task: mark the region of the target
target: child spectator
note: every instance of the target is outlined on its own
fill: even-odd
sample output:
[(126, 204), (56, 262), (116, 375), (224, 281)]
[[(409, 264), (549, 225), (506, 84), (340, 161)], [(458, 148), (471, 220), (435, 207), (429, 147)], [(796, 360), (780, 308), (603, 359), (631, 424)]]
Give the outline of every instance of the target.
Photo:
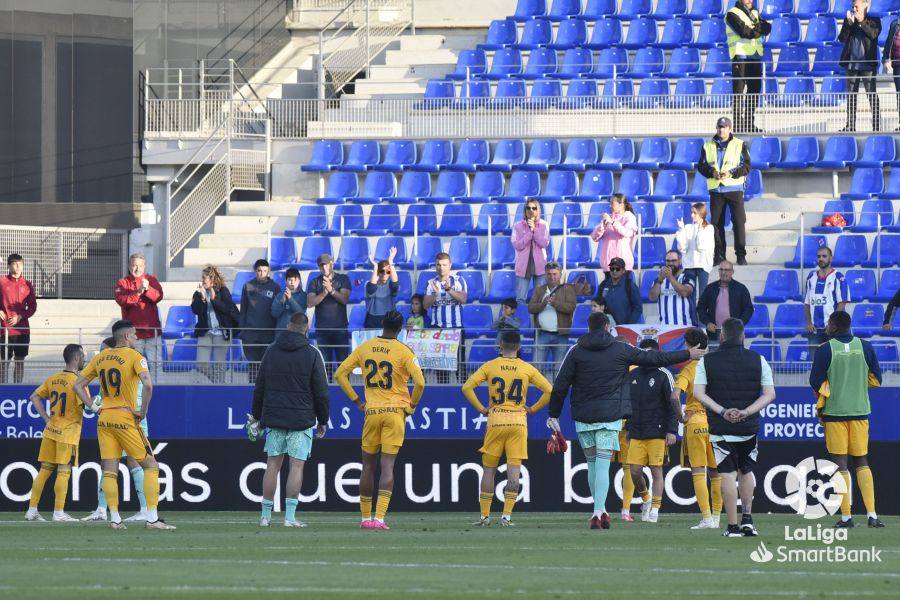
[(411, 298), (411, 314), (407, 321), (406, 325), (407, 329), (425, 329), (431, 327), (430, 319), (424, 307), (424, 296), (421, 294), (414, 294)]
[(504, 331), (519, 331), (521, 325), (520, 321), (515, 315), (518, 304), (515, 298), (508, 298), (501, 303), (499, 317), (492, 325), (492, 329), (494, 329), (501, 333)]

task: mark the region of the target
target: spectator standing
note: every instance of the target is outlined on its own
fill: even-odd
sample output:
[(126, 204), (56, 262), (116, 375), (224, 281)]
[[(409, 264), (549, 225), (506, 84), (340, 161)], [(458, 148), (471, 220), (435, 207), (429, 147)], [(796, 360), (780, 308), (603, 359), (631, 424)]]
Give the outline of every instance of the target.
[(152, 366), (152, 370), (156, 373), (159, 365), (161, 344), (160, 345), (161, 327), (158, 308), (158, 304), (163, 298), (163, 290), (156, 276), (146, 273), (146, 260), (143, 254), (136, 253), (129, 256), (129, 273), (117, 283), (115, 290), (115, 300), (121, 308), (122, 319), (134, 323), (138, 339), (135, 348)]
[(243, 351), (249, 362), (249, 383), (255, 382), (260, 362), (268, 346), (274, 340), (276, 320), (272, 315), (272, 305), (282, 288), (270, 277), (270, 266), (267, 260), (259, 259), (254, 264), (256, 278), (245, 283), (242, 290), (240, 306), (240, 326)]
[(411, 313), (407, 320), (406, 325), (407, 329), (425, 329), (431, 327), (431, 322), (428, 314), (424, 307), (424, 296), (421, 294), (412, 294), (410, 308)]
[(519, 221), (514, 225), (511, 237), (511, 243), (516, 252), (515, 267), (515, 272), (517, 280), (516, 301), (524, 304), (527, 300), (527, 293), (530, 285), (537, 286), (545, 283), (545, 267), (547, 260), (547, 249), (550, 242), (549, 229), (546, 221), (541, 218), (540, 204), (532, 199), (525, 202), (523, 219)]
[[(457, 275), (452, 275), (452, 266), (449, 254), (443, 252), (436, 254), (435, 261), (436, 277), (429, 281), (427, 286), (423, 305), (426, 310), (434, 308), (431, 319), (433, 327), (437, 329), (460, 329), (460, 340), (458, 352), (458, 376), (461, 382), (465, 380), (465, 340), (462, 316), (462, 306), (467, 302), (467, 285), (465, 279)], [(447, 371), (439, 371), (438, 376), (438, 383), (448, 383), (449, 379)]]
[(682, 253), (685, 272), (691, 274), (696, 282), (695, 295), (695, 300), (699, 300), (699, 296), (707, 287), (710, 271), (712, 271), (715, 246), (715, 238), (714, 229), (707, 220), (707, 211), (705, 203), (697, 202), (692, 205), (691, 210), (692, 223), (686, 225), (682, 219), (677, 220), (678, 229), (676, 236), (678, 248)]
[(14, 364), (13, 382), (21, 384), (24, 374), (24, 359), (28, 355), (30, 342), (30, 331), (29, 318), (36, 313), (36, 297), (33, 285), (24, 278), (24, 260), (21, 255), (14, 253), (9, 255), (7, 260), (8, 274), (0, 278), (0, 383), (7, 383), (8, 360), (12, 360)]
[(848, 99), (846, 124), (842, 131), (847, 132), (856, 132), (857, 95), (861, 84), (867, 94), (872, 115), (872, 130), (876, 132), (880, 131), (880, 110), (876, 78), (878, 67), (878, 40), (881, 30), (881, 20), (868, 15), (869, 0), (854, 0), (852, 9), (847, 12), (837, 39), (844, 45), (839, 62), (840, 66), (846, 70)]
[(665, 266), (661, 268), (658, 276), (649, 291), (648, 296), (650, 300), (658, 302), (659, 322), (668, 325), (677, 325), (692, 326), (696, 325), (696, 315), (694, 299), (694, 290), (695, 282), (692, 276), (682, 269), (681, 254), (675, 250), (670, 250), (665, 256)]
[(540, 370), (546, 371), (549, 369), (555, 371), (557, 366), (561, 361), (568, 345), (568, 339), (577, 302), (577, 289), (571, 284), (562, 283), (561, 279), (562, 267), (555, 261), (549, 261), (546, 266), (546, 284), (538, 286), (534, 291), (528, 306), (529, 313), (535, 316), (536, 326), (535, 355), (534, 360)]
[(220, 273), (216, 267), (208, 266), (202, 272), (200, 283), (192, 298), (191, 306), (192, 312), (198, 317), (193, 336), (197, 339), (197, 368), (214, 383), (222, 383), (224, 379), (224, 367), (234, 328), (238, 325), (239, 311), (235, 305)]
[(754, 310), (749, 291), (745, 285), (733, 279), (734, 269), (732, 264), (728, 261), (722, 261), (719, 265), (719, 281), (709, 285), (702, 291), (697, 310), (699, 320), (705, 327), (711, 339), (718, 339), (718, 334), (726, 320), (730, 318), (738, 318), (745, 326), (752, 317)]
[(734, 5), (726, 14), (725, 22), (729, 55), (731, 60), (734, 102), (734, 115), (738, 131), (747, 132), (762, 132), (755, 126), (754, 115), (762, 86), (763, 70), (762, 66), (763, 48), (762, 37), (769, 34), (771, 30), (771, 24), (760, 17), (753, 5), (753, 0), (737, 0)]
[(633, 208), (623, 194), (615, 193), (611, 198), (611, 207), (612, 213), (604, 213), (601, 218), (601, 222), (594, 230), (590, 236), (593, 241), (603, 244), (600, 257), (600, 262), (607, 277), (609, 276), (609, 263), (614, 258), (621, 258), (624, 262), (627, 271), (632, 271), (634, 267), (634, 255), (633, 251), (635, 239), (639, 232), (637, 221)]
[(594, 300), (595, 304), (603, 306), (603, 312), (614, 319), (614, 324), (633, 324), (640, 323), (642, 316), (642, 302), (639, 290), (633, 279), (632, 274), (626, 271), (625, 263), (622, 258), (613, 258), (609, 264), (609, 277), (602, 281), (598, 287), (597, 294)]
[[(729, 537), (758, 536), (752, 517), (752, 504), (756, 481), (753, 473), (758, 453), (757, 438), (760, 422), (760, 412), (776, 398), (772, 369), (764, 358), (756, 352), (744, 348), (744, 327), (740, 319), (729, 319), (722, 325), (720, 350), (705, 355), (698, 363), (694, 380), (694, 395), (707, 409), (710, 438), (718, 471), (722, 479), (722, 497), (728, 520), (728, 527), (722, 536)], [(739, 525), (737, 517), (738, 487), (741, 503), (742, 516)]]
[(832, 312), (845, 310), (846, 304), (851, 300), (848, 287), (843, 274), (832, 268), (833, 252), (828, 246), (820, 247), (816, 257), (818, 269), (810, 273), (806, 282), (804, 305), (806, 324), (806, 329), (811, 345), (816, 346), (826, 341), (825, 330), (826, 324)]
[(717, 265), (726, 258), (725, 226), (726, 214), (726, 207), (730, 209), (732, 219), (735, 251), (738, 265), (746, 265), (745, 231), (746, 217), (744, 205), (744, 190), (746, 177), (750, 171), (751, 165), (748, 145), (732, 135), (732, 121), (726, 117), (720, 117), (717, 122), (717, 134), (705, 143), (698, 160), (697, 171), (707, 179), (707, 186), (710, 196), (711, 216), (715, 231), (715, 244), (713, 264)]
[(399, 289), (399, 281), (397, 272), (393, 264), (393, 260), (397, 253), (397, 248), (391, 247), (387, 260), (375, 261), (374, 257), (370, 257), (370, 261), (373, 265), (373, 273), (370, 280), (366, 285), (365, 294), (366, 315), (364, 325), (365, 329), (381, 329), (384, 315), (396, 309), (396, 302)]
[(307, 307), (307, 295), (303, 290), (301, 284), (300, 272), (294, 268), (290, 268), (286, 270), (285, 279), (285, 288), (283, 292), (277, 296), (271, 307), (271, 314), (276, 320), (276, 327), (279, 333), (286, 330), (292, 316), (301, 312), (305, 314)]
[(492, 324), (492, 329), (498, 331), (498, 342), (500, 336), (505, 331), (519, 331), (521, 327), (520, 321), (515, 315), (518, 304), (514, 298), (510, 298), (501, 302), (498, 317)]
[[(886, 73), (893, 73), (893, 77), (897, 100), (898, 114), (900, 114), (900, 18), (896, 18), (890, 25), (883, 52), (882, 59)], [(894, 131), (900, 132), (900, 124)]]
[(328, 254), (322, 254), (316, 260), (321, 274), (309, 281), (307, 292), (307, 303), (309, 307), (315, 308), (314, 319), (316, 330), (316, 343), (324, 358), (327, 374), (331, 377), (335, 366), (341, 363), (350, 353), (350, 333), (348, 329), (347, 305), (351, 291), (351, 283), (348, 275), (335, 272), (333, 258)]

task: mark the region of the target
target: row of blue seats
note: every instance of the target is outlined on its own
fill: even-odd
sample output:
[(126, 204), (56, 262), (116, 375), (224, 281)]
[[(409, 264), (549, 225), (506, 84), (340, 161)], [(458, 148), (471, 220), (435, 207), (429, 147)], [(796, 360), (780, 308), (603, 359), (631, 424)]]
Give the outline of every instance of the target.
[[(867, 268), (886, 267), (900, 265), (900, 234), (882, 234), (876, 237), (870, 251), (864, 235), (843, 234), (838, 237), (833, 249), (835, 266), (855, 266), (860, 265)], [(785, 263), (786, 268), (801, 268), (812, 267), (816, 265), (816, 254), (818, 249), (828, 245), (825, 235), (817, 234), (806, 234), (797, 242), (793, 259)]]
[[(868, 269), (851, 269), (843, 273), (852, 301), (889, 302), (900, 287), (900, 269), (886, 269), (882, 271), (880, 285), (876, 286), (876, 274), (874, 270)], [(790, 300), (801, 301), (803, 297), (798, 270), (789, 270), (773, 269), (768, 272), (763, 293), (754, 297), (754, 302), (765, 303), (782, 303)]]
[[(752, 340), (749, 348), (765, 357), (768, 362), (773, 363), (776, 371), (789, 372), (800, 372), (811, 368), (815, 350), (806, 340), (791, 340), (785, 350), (778, 341), (764, 340)], [(890, 363), (897, 363), (900, 359), (895, 341), (886, 339), (872, 340), (872, 345), (882, 369), (896, 372), (897, 366)]]
[[(744, 328), (748, 338), (761, 337), (789, 338), (805, 334), (805, 325), (806, 321), (804, 304), (798, 302), (780, 303), (775, 310), (774, 317), (770, 320), (769, 306), (765, 304), (754, 304), (754, 315)], [(869, 303), (853, 303), (850, 310), (854, 334), (860, 337), (870, 337), (877, 335), (900, 337), (900, 310), (894, 317), (891, 330), (883, 330), (884, 305)]]
[[(899, 188), (881, 195), (890, 199), (871, 199), (863, 201), (861, 208), (857, 211), (854, 201), (842, 199), (827, 200), (822, 214), (823, 218), (838, 213), (842, 215), (847, 225), (843, 226), (824, 225), (816, 226), (811, 229), (812, 233), (840, 233), (846, 231), (857, 233), (873, 233), (880, 230), (892, 233), (900, 233), (900, 214), (895, 220), (893, 199), (900, 199), (900, 186), (895, 186)], [(891, 181), (900, 180), (896, 175)], [(859, 220), (855, 217), (859, 214)]]
[[(421, 154), (414, 140), (395, 140), (388, 142), (383, 157), (380, 143), (374, 139), (353, 141), (345, 157), (344, 143), (335, 139), (315, 142), (310, 162), (300, 170), (310, 172), (395, 172), (408, 171), (430, 173), (441, 171), (463, 172), (484, 171), (545, 171), (552, 170), (581, 171), (589, 170), (618, 171), (628, 168), (654, 170), (662, 169), (691, 170), (695, 168), (705, 140), (697, 137), (681, 138), (674, 142), (668, 138), (648, 137), (638, 143), (630, 138), (609, 138), (603, 145), (594, 138), (572, 138), (565, 145), (558, 139), (538, 139), (529, 144), (519, 139), (501, 140), (490, 144), (484, 140), (462, 140), (456, 149), (451, 140), (429, 140), (423, 144)], [(819, 140), (812, 136), (791, 137), (783, 148), (779, 137), (757, 137), (750, 140), (750, 155), (752, 167), (763, 170), (774, 168), (785, 169), (871, 167), (900, 166), (894, 135), (871, 135), (865, 140), (861, 154), (855, 137), (838, 135), (829, 137), (820, 153)], [(325, 198), (358, 196), (358, 180), (347, 177), (335, 193), (326, 193)], [(417, 189), (424, 185), (425, 178), (415, 176), (410, 180), (423, 182), (412, 187)], [(402, 198), (433, 195), (394, 193)], [(435, 196), (464, 196), (468, 193), (441, 194)], [(363, 192), (362, 197), (375, 197)], [(336, 193), (348, 189), (352, 193)]]

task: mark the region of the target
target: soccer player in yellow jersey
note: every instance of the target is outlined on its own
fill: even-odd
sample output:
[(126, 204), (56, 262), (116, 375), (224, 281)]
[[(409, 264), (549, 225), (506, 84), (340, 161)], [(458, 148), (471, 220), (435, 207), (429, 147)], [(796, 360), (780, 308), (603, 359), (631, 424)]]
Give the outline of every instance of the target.
[[(151, 400), (153, 388), (146, 361), (134, 348), (137, 338), (134, 325), (130, 321), (120, 320), (111, 327), (116, 346), (102, 351), (94, 357), (75, 381), (75, 392), (86, 406), (92, 402), (86, 385), (95, 379), (99, 379), (102, 402), (97, 424), (104, 492), (109, 506), (110, 526), (114, 529), (126, 529), (118, 510), (118, 465), (123, 451), (139, 463), (144, 470), (144, 492), (147, 503), (147, 516), (146, 529), (176, 529), (159, 519), (157, 512), (159, 493), (159, 469), (148, 440), (138, 424), (146, 417)], [(143, 386), (141, 407), (137, 408), (138, 387), (142, 382)]]
[[(695, 494), (701, 514), (701, 521), (690, 529), (718, 529), (720, 525), (720, 515), (722, 507), (721, 482), (709, 436), (707, 417), (705, 407), (694, 397), (693, 384), (699, 360), (692, 360), (683, 367), (676, 378), (672, 397), (673, 409), (684, 426), (681, 450), (681, 465), (691, 469)], [(702, 330), (694, 328), (689, 330), (683, 335), (687, 349), (695, 348), (706, 349), (708, 344), (708, 337)], [(710, 492), (707, 488), (707, 472), (710, 478), (712, 503), (710, 508)], [(681, 393), (685, 394), (686, 402), (683, 412), (681, 405)]]
[[(505, 454), (507, 461), (507, 480), (504, 492), (504, 504), (500, 525), (512, 527), (511, 516), (519, 491), (519, 478), (522, 461), (527, 459), (527, 415), (535, 413), (549, 403), (552, 386), (537, 369), (517, 357), (521, 344), (521, 335), (516, 331), (506, 331), (501, 334), (500, 344), (501, 356), (481, 366), (463, 385), (462, 392), (473, 407), (481, 413), (489, 417), (483, 445), (479, 450), (482, 454), (483, 471), (480, 490), (480, 520), (473, 525), (486, 527), (490, 526), (490, 512), (494, 494), (494, 485), (496, 473), (501, 457)], [(486, 407), (479, 402), (474, 389), (484, 383), (488, 383), (490, 406)], [(530, 384), (537, 386), (543, 393), (540, 399), (531, 407), (526, 406), (528, 388)]]
[[(72, 464), (78, 465), (78, 449), (83, 419), (82, 406), (74, 394), (73, 387), (78, 371), (84, 367), (85, 357), (81, 345), (69, 344), (64, 348), (63, 355), (66, 366), (64, 370), (51, 375), (29, 398), (46, 424), (43, 434), (38, 458), (41, 468), (34, 480), (29, 506), (25, 516), (27, 521), (45, 521), (38, 511), (38, 505), (45, 485), (55, 470), (57, 474), (54, 487), (55, 499), (52, 521), (67, 522), (78, 521), (64, 512)], [(49, 412), (43, 405), (50, 399)]]
[[(335, 379), (345, 393), (365, 414), (362, 438), (362, 471), (360, 481), (360, 493), (361, 529), (390, 529), (384, 522), (392, 494), (394, 462), (404, 439), (406, 417), (413, 413), (422, 395), (425, 385), (424, 376), (412, 350), (397, 339), (405, 321), (398, 311), (390, 311), (382, 318), (383, 331), (381, 336), (363, 342), (341, 364), (335, 374)], [(365, 397), (363, 403), (349, 382), (349, 376), (356, 367), (362, 369)], [(377, 501), (374, 518), (372, 516), (372, 500), (375, 487), (374, 472), (380, 453), (380, 475)], [(415, 386), (411, 396), (407, 385), (411, 378)]]

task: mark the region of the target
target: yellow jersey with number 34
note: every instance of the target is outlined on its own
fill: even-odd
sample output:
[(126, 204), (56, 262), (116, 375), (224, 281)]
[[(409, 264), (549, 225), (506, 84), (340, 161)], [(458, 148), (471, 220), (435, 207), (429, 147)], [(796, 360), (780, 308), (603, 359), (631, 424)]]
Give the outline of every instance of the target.
[(538, 370), (528, 363), (518, 358), (499, 357), (482, 365), (466, 382), (463, 387), (463, 393), (469, 398), (474, 397), (474, 389), (483, 383), (487, 383), (489, 389), (488, 426), (495, 424), (525, 421), (528, 386), (534, 384), (545, 394), (533, 407), (535, 411), (547, 404), (552, 387), (548, 381)]
[(74, 384), (77, 376), (75, 372), (65, 370), (54, 374), (45, 380), (41, 386), (34, 391), (41, 399), (50, 400), (49, 410), (50, 420), (45, 427), (43, 437), (67, 444), (79, 444), (83, 421), (83, 412), (81, 403), (74, 391)]
[(413, 406), (418, 402), (418, 398), (411, 398), (408, 386), (410, 378), (418, 386), (424, 386), (424, 376), (413, 351), (397, 339), (378, 337), (363, 341), (341, 364), (335, 374), (335, 379), (350, 398), (356, 396), (349, 383), (349, 375), (356, 368), (362, 369), (366, 408), (382, 408), (393, 407), (405, 408)]
[(89, 382), (98, 379), (102, 401), (101, 412), (108, 409), (123, 408), (130, 410), (137, 410), (138, 391), (141, 383), (140, 374), (148, 371), (147, 363), (143, 356), (135, 350), (127, 347), (117, 347), (103, 350), (93, 358), (80, 375)]

